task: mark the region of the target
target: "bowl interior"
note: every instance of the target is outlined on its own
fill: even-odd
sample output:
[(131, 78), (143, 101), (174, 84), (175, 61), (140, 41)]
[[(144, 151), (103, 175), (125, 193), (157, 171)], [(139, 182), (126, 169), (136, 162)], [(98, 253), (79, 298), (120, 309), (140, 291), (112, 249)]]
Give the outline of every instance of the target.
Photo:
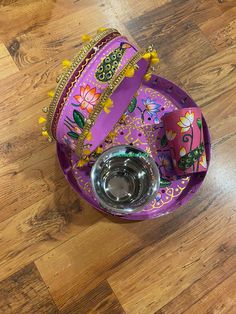
[(141, 150), (131, 146), (118, 146), (110, 149), (103, 153), (98, 159), (92, 168), (91, 177), (93, 187), (97, 198), (102, 206), (113, 212), (126, 212), (128, 213), (139, 210), (154, 198), (159, 187), (159, 171), (155, 163), (150, 156)]

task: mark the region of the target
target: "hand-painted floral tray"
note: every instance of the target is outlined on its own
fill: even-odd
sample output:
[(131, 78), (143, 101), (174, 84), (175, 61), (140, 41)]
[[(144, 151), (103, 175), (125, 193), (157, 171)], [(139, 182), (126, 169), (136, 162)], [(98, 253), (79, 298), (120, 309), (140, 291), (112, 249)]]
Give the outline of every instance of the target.
[[(180, 108), (197, 107), (194, 101), (180, 88), (168, 80), (153, 74), (149, 81), (144, 81), (133, 98), (127, 109), (127, 111), (123, 117), (115, 126), (111, 136), (106, 138), (101, 147), (105, 150), (113, 146), (124, 144), (129, 144), (140, 148), (151, 154), (159, 167), (161, 175), (161, 189), (157, 192), (155, 200), (146, 206), (142, 211), (126, 215), (120, 216), (125, 219), (134, 220), (141, 220), (155, 218), (172, 212), (191, 199), (202, 183), (207, 172), (194, 173), (188, 176), (183, 177), (178, 177), (174, 171), (171, 157), (163, 127), (162, 116), (166, 113)], [(76, 192), (84, 198), (93, 206), (101, 211), (106, 212), (106, 210), (100, 207), (93, 193), (90, 178), (90, 173), (93, 161), (83, 168), (77, 168), (78, 159), (76, 155), (70, 151), (66, 149), (64, 145), (58, 144), (57, 148), (59, 161), (65, 176)], [(207, 168), (209, 164), (211, 155), (210, 137), (207, 125), (203, 117), (203, 125), (205, 148), (206, 153), (201, 157), (200, 162), (201, 166)]]

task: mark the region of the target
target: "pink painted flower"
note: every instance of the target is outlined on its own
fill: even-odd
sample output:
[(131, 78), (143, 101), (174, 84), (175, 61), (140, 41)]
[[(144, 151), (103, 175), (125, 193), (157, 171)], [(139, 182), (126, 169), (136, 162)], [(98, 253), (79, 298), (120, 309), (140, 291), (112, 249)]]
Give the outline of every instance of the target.
[(176, 137), (176, 133), (175, 132), (171, 130), (167, 130), (166, 132), (166, 136), (169, 141), (175, 140), (173, 139)]
[(88, 85), (86, 85), (86, 87), (81, 86), (80, 89), (80, 95), (75, 95), (74, 97), (79, 104), (82, 110), (86, 109), (90, 114), (93, 110), (93, 108), (96, 104), (100, 96), (100, 93), (96, 93), (96, 87), (92, 88)]
[(190, 111), (186, 112), (184, 117), (180, 117), (180, 121), (176, 124), (181, 127), (181, 133), (187, 132), (189, 130), (193, 123), (194, 119), (194, 111), (193, 113), (190, 109)]

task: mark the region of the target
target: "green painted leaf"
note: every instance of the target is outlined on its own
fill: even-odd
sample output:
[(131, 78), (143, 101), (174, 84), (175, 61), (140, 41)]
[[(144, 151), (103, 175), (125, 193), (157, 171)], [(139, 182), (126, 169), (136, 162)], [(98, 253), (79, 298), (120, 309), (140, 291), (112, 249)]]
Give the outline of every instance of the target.
[(165, 147), (167, 144), (167, 139), (166, 135), (163, 135), (163, 136), (160, 143), (161, 143), (161, 147)]
[(171, 185), (171, 181), (163, 178), (160, 178), (160, 188), (164, 188), (170, 186)]
[(200, 130), (202, 127), (202, 122), (200, 118), (197, 119), (197, 124)]
[(137, 99), (134, 97), (133, 97), (129, 105), (128, 106), (128, 112), (132, 113), (135, 109), (137, 104)]
[(191, 151), (187, 154), (180, 158), (178, 162), (178, 165), (181, 170), (185, 170), (189, 168), (198, 160), (199, 160), (202, 155), (204, 151), (204, 145), (202, 142), (200, 145), (193, 150)]
[(78, 139), (79, 137), (80, 136), (76, 133), (72, 131), (71, 131), (67, 133), (68, 135), (69, 136), (74, 139)]
[(83, 114), (76, 110), (73, 111), (73, 116), (74, 120), (78, 126), (82, 129), (83, 129), (85, 124), (85, 120)]

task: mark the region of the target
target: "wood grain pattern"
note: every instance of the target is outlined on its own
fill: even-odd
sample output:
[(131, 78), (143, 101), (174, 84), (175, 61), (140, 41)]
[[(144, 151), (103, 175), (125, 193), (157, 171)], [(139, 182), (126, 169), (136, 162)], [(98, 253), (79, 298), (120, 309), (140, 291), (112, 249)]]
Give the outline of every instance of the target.
[(0, 224), (1, 241), (0, 242), (0, 279), (3, 279), (42, 255), (63, 243), (67, 240), (78, 234), (101, 218), (101, 214), (97, 213), (82, 201), (79, 203), (75, 195), (68, 186), (60, 188), (55, 194), (52, 193), (38, 202), (36, 202), (31, 206), (8, 219), (4, 221)]
[(1, 77), (3, 79), (19, 71), (18, 68), (12, 59), (7, 49), (4, 44), (0, 43), (0, 59)]
[(113, 291), (106, 281), (100, 283), (100, 284), (90, 291), (83, 297), (75, 301), (68, 306), (63, 309), (64, 310), (59, 311), (64, 314), (75, 313), (85, 314), (88, 313), (104, 313), (108, 314), (112, 313), (117, 314), (121, 314), (125, 313)]
[[(236, 179), (236, 114), (235, 110), (236, 88), (236, 0), (107, 0), (2, 0), (0, 4), (0, 214), (0, 313), (80, 313), (174, 314), (187, 313), (192, 314), (227, 313), (234, 314), (236, 310)], [(102, 215), (95, 210), (73, 192), (64, 178), (57, 162), (54, 145), (46, 142), (41, 136), (37, 120), (41, 113), (41, 108), (49, 103), (47, 92), (55, 87), (57, 75), (61, 73), (61, 60), (73, 57), (81, 46), (81, 34), (95, 32), (97, 27), (115, 27), (139, 45), (144, 47), (151, 43), (158, 49), (161, 61), (154, 72), (175, 82), (187, 91), (201, 107), (211, 132), (213, 157), (207, 177), (202, 188), (190, 202), (171, 215), (150, 221), (128, 222)]]
[(23, 268), (19, 271), (5, 280), (0, 283), (0, 312), (5, 314), (12, 313), (59, 313), (38, 271), (34, 264), (32, 263)]

